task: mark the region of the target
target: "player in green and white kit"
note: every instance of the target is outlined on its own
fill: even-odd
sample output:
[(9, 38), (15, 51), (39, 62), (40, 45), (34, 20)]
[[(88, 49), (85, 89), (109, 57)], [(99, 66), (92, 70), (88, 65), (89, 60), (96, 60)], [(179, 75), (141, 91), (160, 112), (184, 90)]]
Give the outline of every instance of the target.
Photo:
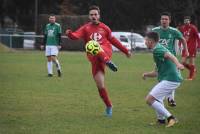
[[(48, 76), (51, 77), (53, 76), (53, 64), (54, 62), (57, 68), (57, 72), (59, 77), (61, 77), (61, 67), (59, 62), (57, 58), (58, 53), (60, 48), (61, 48), (61, 34), (62, 32), (60, 24), (56, 23), (56, 19), (55, 15), (50, 15), (49, 19), (49, 23), (46, 26), (44, 30), (44, 45), (46, 45), (45, 54), (47, 57), (48, 62), (47, 63)], [(41, 48), (44, 48), (44, 46), (41, 46)]]
[(156, 65), (156, 70), (155, 70), (151, 72), (147, 72), (143, 74), (143, 80), (147, 77), (156, 77), (157, 75), (159, 83), (155, 85), (146, 98), (146, 102), (153, 108), (155, 109), (157, 115), (158, 123), (163, 124), (165, 124), (165, 120), (167, 117), (168, 123), (165, 127), (170, 127), (177, 123), (175, 118), (165, 107), (163, 103), (164, 98), (170, 94), (176, 89), (178, 88), (182, 80), (182, 78), (179, 70), (177, 69), (184, 69), (184, 67), (170, 51), (162, 45), (158, 43), (159, 39), (159, 36), (157, 32), (148, 32), (145, 39), (145, 45), (146, 43), (147, 47), (153, 49), (153, 55), (154, 61)]
[[(189, 55), (187, 47), (187, 45), (186, 41), (183, 36), (181, 32), (175, 28), (169, 26), (171, 21), (171, 17), (170, 13), (166, 12), (163, 12), (161, 15), (161, 21), (160, 19), (161, 26), (153, 28), (152, 31), (154, 31), (158, 33), (160, 37), (159, 43), (164, 46), (175, 56), (176, 56), (176, 51), (175, 49), (176, 45), (175, 41), (178, 40), (183, 44), (183, 46), (186, 50), (187, 55)], [(170, 106), (176, 106), (176, 103), (174, 98), (175, 92), (174, 90), (171, 95), (167, 96), (168, 104)]]

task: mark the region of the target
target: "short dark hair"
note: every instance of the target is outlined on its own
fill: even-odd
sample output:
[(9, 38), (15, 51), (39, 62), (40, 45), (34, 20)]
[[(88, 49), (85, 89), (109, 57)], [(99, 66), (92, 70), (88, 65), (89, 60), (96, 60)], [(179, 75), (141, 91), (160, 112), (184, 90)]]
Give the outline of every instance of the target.
[(187, 15), (188, 16), (184, 16), (184, 19), (188, 19), (191, 20), (191, 17)]
[(49, 15), (49, 17), (54, 16), (55, 18), (55, 13), (54, 15), (53, 13)]
[(93, 10), (97, 10), (100, 15), (100, 8), (98, 6), (94, 5), (93, 5), (89, 7), (89, 11)]
[(147, 38), (151, 39), (156, 42), (160, 41), (159, 40), (159, 34), (157, 32), (151, 31), (152, 32), (148, 32), (146, 35)]
[(163, 12), (159, 15), (162, 16), (164, 15), (167, 16), (171, 19), (171, 13), (169, 12)]

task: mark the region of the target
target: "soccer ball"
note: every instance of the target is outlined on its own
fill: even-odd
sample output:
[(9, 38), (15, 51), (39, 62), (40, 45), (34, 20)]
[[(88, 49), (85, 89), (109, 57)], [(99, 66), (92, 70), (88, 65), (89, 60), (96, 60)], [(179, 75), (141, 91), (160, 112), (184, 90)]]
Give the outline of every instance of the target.
[(86, 52), (92, 54), (93, 55), (97, 55), (99, 53), (100, 49), (100, 45), (97, 41), (91, 40), (87, 42), (85, 46), (85, 48)]

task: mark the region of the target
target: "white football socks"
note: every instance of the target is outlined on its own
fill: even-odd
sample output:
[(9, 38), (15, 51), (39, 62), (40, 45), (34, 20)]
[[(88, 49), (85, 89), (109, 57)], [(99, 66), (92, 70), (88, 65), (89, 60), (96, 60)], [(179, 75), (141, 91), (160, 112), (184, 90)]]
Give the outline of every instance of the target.
[[(165, 120), (165, 116), (162, 114), (156, 111), (157, 119), (160, 120)], [(164, 106), (164, 103), (162, 102), (163, 103), (159, 102)]]
[(53, 64), (54, 62), (57, 68), (57, 70), (61, 70), (61, 67), (59, 62), (56, 58), (56, 60), (52, 62), (53, 61), (49, 61), (48, 60), (47, 65), (48, 74), (53, 74)]
[(57, 58), (54, 62), (57, 68), (57, 70), (61, 70), (61, 67), (59, 62)]
[(160, 114), (161, 115), (163, 115), (168, 118), (170, 115), (171, 117), (171, 113), (163, 106), (165, 105), (163, 105), (159, 102), (158, 101), (154, 101), (151, 106), (156, 110), (156, 112)]
[(53, 66), (52, 61), (48, 62), (47, 61), (47, 66), (48, 74), (53, 74)]

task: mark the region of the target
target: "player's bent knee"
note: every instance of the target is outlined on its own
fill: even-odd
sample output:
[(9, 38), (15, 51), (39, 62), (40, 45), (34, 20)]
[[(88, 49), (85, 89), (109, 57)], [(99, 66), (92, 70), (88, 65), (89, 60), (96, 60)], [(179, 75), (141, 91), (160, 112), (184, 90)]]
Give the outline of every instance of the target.
[(100, 90), (105, 88), (105, 86), (101, 85), (96, 85), (99, 91)]
[(53, 60), (49, 57), (47, 58), (48, 62), (51, 62)]
[(145, 99), (146, 103), (149, 105), (151, 105), (155, 100), (155, 98), (153, 96), (149, 95), (147, 95)]

